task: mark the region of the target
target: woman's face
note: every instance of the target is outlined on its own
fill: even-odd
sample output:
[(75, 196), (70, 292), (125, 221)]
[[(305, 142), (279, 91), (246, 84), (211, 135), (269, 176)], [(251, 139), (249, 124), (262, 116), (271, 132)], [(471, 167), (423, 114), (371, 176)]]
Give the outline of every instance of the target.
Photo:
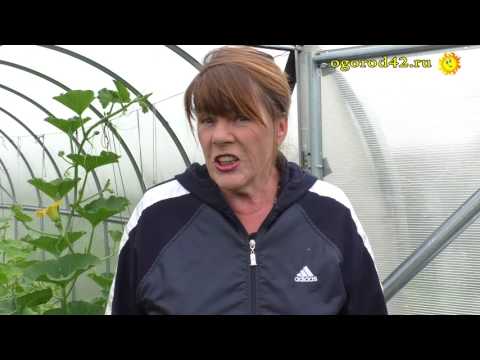
[(206, 162), (207, 168), (210, 176), (222, 190), (241, 192), (254, 186), (256, 189), (267, 181), (274, 166), (277, 148), (283, 141), (287, 133), (288, 125), (286, 117), (273, 122), (262, 108), (263, 119), (267, 127), (257, 121), (236, 116), (226, 117), (205, 114), (198, 116), (197, 131)]

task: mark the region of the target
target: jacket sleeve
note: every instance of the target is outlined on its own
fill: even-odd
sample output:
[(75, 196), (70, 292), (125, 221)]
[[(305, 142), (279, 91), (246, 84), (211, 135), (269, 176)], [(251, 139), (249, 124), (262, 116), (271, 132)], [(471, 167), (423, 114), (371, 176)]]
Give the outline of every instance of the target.
[[(370, 314), (387, 315), (387, 310), (382, 288), (374, 262), (372, 251), (363, 230), (359, 232), (355, 223), (351, 216), (348, 216), (347, 225), (346, 224), (349, 240), (349, 244), (344, 249), (344, 256), (343, 271), (344, 283), (347, 293), (347, 300), (342, 312), (344, 314)], [(361, 227), (357, 218), (357, 224)]]
[(119, 255), (117, 268), (112, 288), (110, 292), (110, 296), (107, 308), (106, 314), (117, 315), (141, 314), (141, 312), (137, 305), (136, 296), (138, 281), (138, 268), (137, 253), (134, 240), (135, 234), (135, 229), (128, 234), (124, 234), (124, 237), (128, 236), (124, 246), (122, 247)]

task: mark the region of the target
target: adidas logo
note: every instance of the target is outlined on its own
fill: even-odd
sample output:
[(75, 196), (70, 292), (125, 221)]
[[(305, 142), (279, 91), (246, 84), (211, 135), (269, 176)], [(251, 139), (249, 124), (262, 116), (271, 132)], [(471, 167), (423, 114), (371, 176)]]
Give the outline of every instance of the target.
[(307, 266), (304, 266), (300, 272), (295, 276), (294, 281), (297, 282), (316, 282), (318, 281), (317, 276), (314, 275)]

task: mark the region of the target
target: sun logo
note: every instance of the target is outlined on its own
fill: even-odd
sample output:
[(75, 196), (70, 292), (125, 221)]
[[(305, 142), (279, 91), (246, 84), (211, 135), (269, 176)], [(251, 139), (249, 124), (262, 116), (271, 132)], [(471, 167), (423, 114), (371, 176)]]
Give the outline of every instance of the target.
[(439, 63), (439, 70), (443, 72), (446, 75), (451, 75), (456, 73), (461, 66), (460, 65), (460, 57), (458, 57), (455, 53), (451, 52), (450, 53), (446, 53), (440, 58)]

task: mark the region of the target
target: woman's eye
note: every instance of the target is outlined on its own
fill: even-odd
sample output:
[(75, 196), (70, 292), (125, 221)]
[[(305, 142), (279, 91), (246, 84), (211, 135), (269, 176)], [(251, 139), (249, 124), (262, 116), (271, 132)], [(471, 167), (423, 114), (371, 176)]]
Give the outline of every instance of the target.
[(238, 116), (237, 119), (238, 122), (247, 122), (250, 120), (246, 117), (242, 116)]
[(204, 124), (209, 125), (214, 123), (212, 122), (214, 122), (212, 118), (204, 118), (200, 120), (201, 125), (202, 124)]

